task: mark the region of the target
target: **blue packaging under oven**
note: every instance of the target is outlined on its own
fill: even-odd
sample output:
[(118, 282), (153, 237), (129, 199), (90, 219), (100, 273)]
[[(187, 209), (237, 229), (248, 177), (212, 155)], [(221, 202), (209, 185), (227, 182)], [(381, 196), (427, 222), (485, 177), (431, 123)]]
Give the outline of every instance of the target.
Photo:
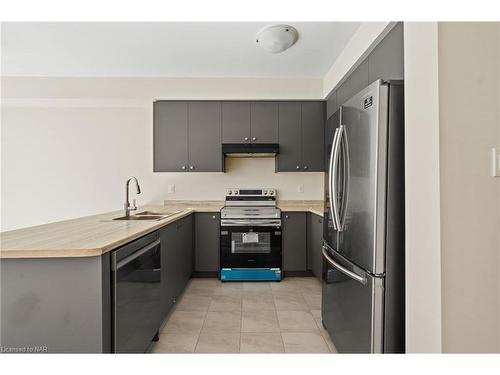
[(221, 281), (281, 281), (282, 274), (280, 269), (276, 268), (266, 269), (233, 269), (225, 268), (221, 270)]

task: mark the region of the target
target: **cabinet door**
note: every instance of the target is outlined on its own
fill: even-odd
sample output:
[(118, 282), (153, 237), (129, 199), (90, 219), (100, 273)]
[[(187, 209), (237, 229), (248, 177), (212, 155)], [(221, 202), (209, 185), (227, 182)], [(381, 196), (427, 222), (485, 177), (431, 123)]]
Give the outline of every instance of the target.
[(180, 270), (179, 281), (179, 295), (184, 290), (188, 282), (192, 275), (193, 271), (193, 215), (189, 215), (180, 221), (179, 229), (179, 237), (181, 242), (179, 248), (178, 246), (179, 251), (178, 256), (181, 261), (179, 265)]
[(158, 101), (154, 103), (154, 164), (154, 172), (178, 172), (187, 170), (188, 152), (188, 106), (187, 102), (176, 102)]
[(348, 100), (357, 93), (369, 85), (369, 72), (368, 59), (365, 59), (352, 73), (341, 86), (337, 89), (337, 104), (339, 107), (343, 105)]
[(220, 213), (195, 213), (195, 271), (200, 272), (219, 272), (219, 254), (220, 250), (219, 246), (220, 232)]
[(279, 153), (277, 157), (277, 172), (292, 172), (301, 171), (301, 104), (298, 102), (283, 102), (279, 104)]
[(213, 172), (222, 171), (221, 127), (221, 102), (189, 102), (188, 107), (188, 120), (189, 160), (189, 172)]
[(283, 215), (283, 271), (307, 271), (307, 254), (306, 231), (306, 212), (288, 212)]
[(390, 32), (377, 46), (371, 53), (368, 58), (369, 72), (369, 83), (373, 83), (376, 79), (391, 80), (404, 80), (404, 58), (403, 23), (398, 23)]
[(310, 243), (311, 247), (310, 251), (311, 255), (311, 270), (316, 277), (320, 280), (322, 279), (322, 240), (323, 222), (323, 218), (315, 214), (310, 213), (311, 227), (311, 239)]
[(164, 315), (167, 315), (174, 303), (176, 296), (175, 289), (176, 272), (177, 250), (179, 242), (177, 238), (177, 234), (176, 223), (173, 223), (160, 230), (160, 236), (162, 256), (161, 263), (162, 261), (162, 302)]
[(250, 102), (222, 102), (222, 143), (243, 143), (250, 142)]
[(325, 102), (306, 102), (302, 104), (302, 171), (319, 172), (324, 172), (324, 144), (325, 114)]
[(251, 102), (251, 141), (254, 143), (278, 143), (278, 103), (274, 102)]

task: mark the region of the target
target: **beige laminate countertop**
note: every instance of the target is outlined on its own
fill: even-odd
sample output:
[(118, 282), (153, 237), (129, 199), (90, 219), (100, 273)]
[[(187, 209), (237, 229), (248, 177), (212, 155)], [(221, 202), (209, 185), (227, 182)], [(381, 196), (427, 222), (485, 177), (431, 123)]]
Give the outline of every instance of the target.
[[(135, 213), (147, 210), (162, 213), (178, 212), (164, 219), (156, 221), (112, 221), (116, 217), (123, 216), (123, 210), (52, 223), (10, 231), (0, 233), (0, 258), (46, 258), (99, 256), (129, 242), (141, 237), (194, 212), (219, 212), (223, 205), (223, 201), (165, 201), (165, 205), (149, 205), (140, 207)], [(323, 216), (323, 203), (319, 201), (282, 201), (277, 204), (284, 212), (310, 212)]]

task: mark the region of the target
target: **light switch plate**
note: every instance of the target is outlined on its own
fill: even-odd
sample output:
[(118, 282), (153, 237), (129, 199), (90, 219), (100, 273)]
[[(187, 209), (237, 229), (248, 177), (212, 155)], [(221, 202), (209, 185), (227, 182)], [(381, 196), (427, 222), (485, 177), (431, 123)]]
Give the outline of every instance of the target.
[(299, 184), (298, 187), (298, 191), (299, 193), (303, 193), (304, 191), (304, 186), (303, 184)]
[(492, 148), (492, 173), (493, 177), (500, 177), (500, 154), (496, 148)]
[(170, 184), (169, 186), (168, 184), (168, 193), (175, 193), (175, 186), (174, 184)]

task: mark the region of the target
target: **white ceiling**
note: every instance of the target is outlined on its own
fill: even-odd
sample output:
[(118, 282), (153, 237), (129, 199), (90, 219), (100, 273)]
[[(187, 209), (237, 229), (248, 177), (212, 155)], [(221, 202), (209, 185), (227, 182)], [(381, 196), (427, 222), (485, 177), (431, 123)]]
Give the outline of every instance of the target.
[(85, 76), (158, 77), (255, 77), (322, 78), (360, 25), (356, 22), (290, 22), (299, 32), (299, 41), (288, 50), (280, 54), (270, 54), (259, 47), (255, 42), (255, 35), (262, 28), (273, 23), (254, 22), (218, 23), (147, 23), (2, 23), (2, 75), (15, 76)]

